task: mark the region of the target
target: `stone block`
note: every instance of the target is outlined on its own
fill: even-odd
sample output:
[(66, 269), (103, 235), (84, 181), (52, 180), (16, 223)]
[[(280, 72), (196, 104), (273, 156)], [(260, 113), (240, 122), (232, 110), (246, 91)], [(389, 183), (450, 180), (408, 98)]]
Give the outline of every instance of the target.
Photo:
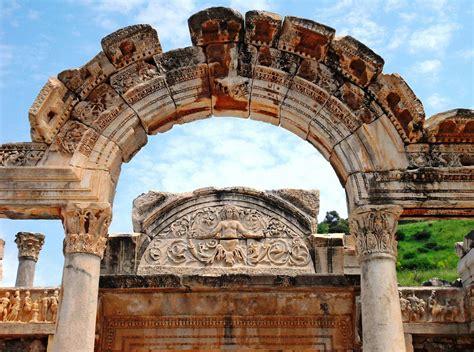
[(71, 115), (79, 121), (92, 128), (105, 137), (115, 142), (120, 148), (122, 152), (122, 157), (125, 162), (129, 161), (132, 157), (147, 141), (146, 133), (141, 124), (140, 120), (134, 110), (128, 106), (112, 87), (104, 83), (95, 88), (89, 95), (86, 100), (78, 103)]
[(102, 51), (91, 60), (83, 66), (77, 69), (72, 69), (66, 70), (58, 74), (58, 78), (67, 88), (75, 93), (81, 100), (86, 99), (88, 95), (95, 87), (104, 82), (114, 73), (116, 72), (116, 68), (111, 64), (109, 60)]
[(332, 28), (310, 20), (296, 17), (286, 16), (284, 20), (278, 42), (278, 49), (294, 53), (304, 58), (310, 58), (319, 61), (324, 61), (331, 41), (335, 34), (335, 30)]
[(232, 43), (227, 44), (211, 44), (206, 46), (206, 53), (209, 70), (209, 79), (212, 96), (212, 109), (214, 116), (233, 116), (247, 118), (249, 115), (249, 110), (250, 88), (252, 84), (252, 64), (256, 57), (255, 47), (239, 45)]
[(116, 233), (117, 234), (109, 234), (107, 245), (101, 264), (101, 275), (135, 275), (138, 263), (137, 262), (137, 247), (141, 234), (133, 233), (120, 234)]
[(293, 76), (295, 75), (301, 60), (298, 56), (272, 48), (266, 47), (259, 47), (257, 63), (255, 67), (251, 93), (251, 99), (250, 106), (251, 118), (277, 125), (280, 123), (280, 111), (282, 103), (290, 87)]
[(276, 47), (278, 36), (282, 22), (282, 18), (280, 15), (265, 11), (252, 10), (254, 11), (248, 11), (245, 15), (245, 42), (257, 46), (262, 46)]
[(242, 15), (236, 11), (229, 8), (221, 7), (213, 7), (201, 11), (191, 16), (188, 20), (188, 24), (190, 32), (192, 44), (196, 46), (205, 46), (209, 44), (222, 43), (240, 42), (243, 40), (244, 22)]
[(346, 77), (359, 86), (364, 88), (371, 84), (371, 82), (383, 71), (384, 60), (361, 42), (349, 36), (345, 36), (343, 37), (332, 40), (326, 62), (340, 72)]
[(44, 142), (50, 145), (54, 138), (63, 125), (69, 118), (71, 112), (74, 106), (78, 101), (77, 97), (70, 91), (66, 87), (63, 83), (56, 78), (51, 77), (43, 87), (33, 103), (29, 110), (29, 119), (31, 127), (31, 136), (33, 142)]
[(446, 143), (447, 145), (455, 143), (474, 143), (474, 110), (470, 109), (454, 109), (445, 112), (439, 113), (431, 117), (426, 122), (425, 129), (429, 143)]
[(110, 34), (102, 39), (101, 43), (103, 51), (110, 61), (117, 69), (125, 67), (137, 61), (149, 59), (163, 51), (156, 31), (150, 25), (142, 24), (125, 27)]
[[(212, 115), (210, 87), (209, 82), (209, 73), (205, 54), (201, 47), (188, 47), (180, 49), (172, 50), (168, 52), (155, 56), (154, 59), (160, 73), (165, 75), (168, 88), (172, 98), (176, 106), (176, 118), (168, 123), (170, 127), (175, 123), (185, 123), (204, 118)], [(163, 125), (159, 131), (166, 129), (167, 125)]]
[(163, 126), (176, 119), (176, 107), (170, 95), (165, 76), (159, 73), (157, 67), (144, 61), (139, 61), (120, 71), (111, 77), (110, 84), (136, 113), (140, 119), (144, 127), (145, 131), (149, 134), (154, 134), (160, 131), (164, 131)]
[(407, 143), (415, 143), (419, 141), (422, 136), (423, 125), (425, 117), (424, 109), (422, 104), (408, 85), (398, 74), (379, 74), (374, 82), (369, 86), (369, 90), (375, 95), (377, 99), (388, 115), (403, 140)]
[(344, 275), (344, 234), (317, 234), (312, 236), (313, 246), (314, 250), (315, 270), (317, 274), (336, 275)]
[(297, 76), (302, 78), (316, 85), (327, 92), (331, 95), (335, 95), (338, 91), (339, 88), (344, 82), (343, 78), (334, 71), (323, 63), (308, 58), (302, 60), (297, 72)]

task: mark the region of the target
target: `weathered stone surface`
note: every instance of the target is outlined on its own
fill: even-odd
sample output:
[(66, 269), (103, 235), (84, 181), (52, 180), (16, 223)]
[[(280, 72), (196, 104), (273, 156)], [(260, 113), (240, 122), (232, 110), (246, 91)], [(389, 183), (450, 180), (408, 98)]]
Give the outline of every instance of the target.
[(18, 266), (15, 287), (32, 287), (33, 285), (35, 273), (35, 267), (39, 253), (44, 243), (45, 236), (39, 233), (19, 232), (15, 237), (15, 242), (18, 248), (18, 258), (19, 262)]
[(474, 110), (468, 109), (456, 109), (437, 114), (429, 118), (426, 122), (425, 128), (428, 140), (431, 143), (466, 143), (470, 144), (474, 143)]
[[(60, 297), (59, 294), (59, 288), (30, 288), (26, 289), (14, 288), (0, 288), (0, 336), (5, 335), (6, 331), (2, 332), (5, 328), (8, 332), (7, 335), (14, 336), (23, 335), (24, 330), (29, 331), (31, 335), (38, 334), (42, 334), (51, 333), (51, 326), (54, 327), (58, 310)], [(32, 326), (38, 324), (38, 330)], [(12, 329), (7, 328), (8, 324)]]
[(293, 54), (284, 52), (276, 49), (263, 46), (259, 48), (257, 63), (255, 67), (252, 88), (250, 110), (252, 120), (253, 119), (271, 123), (276, 125), (280, 124), (281, 106), (288, 91), (292, 80), (299, 66), (301, 59), (297, 56)]
[(334, 36), (335, 30), (329, 27), (310, 20), (296, 17), (286, 16), (284, 20), (278, 42), (278, 49), (294, 53), (304, 58), (311, 58), (321, 62), (325, 59), (330, 43)]
[(137, 261), (137, 255), (138, 253), (137, 246), (139, 246), (140, 234), (136, 233), (131, 234), (109, 234), (105, 251), (101, 264), (101, 275), (117, 275), (136, 274), (138, 264)]
[(31, 127), (31, 137), (34, 142), (43, 142), (51, 144), (55, 136), (61, 128), (63, 124), (67, 121), (74, 106), (78, 101), (77, 97), (70, 91), (66, 87), (62, 82), (52, 76), (42, 89), (33, 103), (29, 110), (29, 119)]
[(201, 47), (188, 47), (186, 48), (173, 50), (166, 53), (154, 56), (154, 59), (160, 73), (165, 75), (167, 84), (172, 98), (176, 106), (176, 112), (175, 116), (171, 115), (164, 123), (162, 127), (160, 125), (160, 131), (164, 131), (170, 127), (175, 123), (184, 123), (189, 122), (207, 117), (212, 114), (208, 66), (204, 52)]
[(245, 15), (245, 42), (257, 46), (263, 46), (276, 47), (279, 32), (282, 22), (282, 17), (277, 14), (265, 11), (260, 11), (254, 10), (252, 11), (248, 11)]
[(209, 44), (219, 43), (238, 42), (243, 40), (244, 21), (242, 15), (236, 11), (229, 8), (221, 7), (213, 7), (201, 11), (191, 16), (188, 20), (188, 24), (190, 32), (192, 44), (198, 46), (205, 46)]
[[(134, 215), (134, 230), (145, 233), (148, 239), (144, 240), (139, 251), (139, 259), (138, 274), (172, 273), (189, 274), (197, 270), (208, 275), (218, 275), (226, 273), (270, 273), (281, 274), (314, 273), (311, 255), (309, 235), (315, 231), (317, 208), (308, 211), (308, 204), (319, 204), (317, 192), (313, 193), (295, 190), (282, 190), (283, 197), (276, 191), (266, 193), (242, 188), (240, 189), (205, 189), (189, 194), (156, 197), (151, 193), (140, 196), (141, 201), (135, 202)], [(305, 199), (299, 200), (295, 199), (297, 194), (306, 195)], [(157, 207), (149, 206), (156, 201)], [(289, 203), (282, 198), (291, 198)], [(164, 198), (170, 199), (164, 202)]]
[(156, 31), (151, 26), (142, 24), (125, 27), (114, 32), (102, 39), (101, 43), (103, 51), (113, 65), (117, 68), (122, 68), (131, 64), (139, 60), (146, 60), (162, 52), (161, 45)]
[(408, 143), (418, 142), (422, 136), (423, 125), (425, 117), (424, 109), (422, 104), (404, 80), (397, 74), (379, 74), (374, 82), (369, 86), (369, 90), (374, 93), (378, 101), (385, 110), (404, 141)]
[[(113, 88), (107, 84), (103, 83), (95, 88), (89, 95), (86, 100), (79, 102), (75, 107), (72, 113), (73, 118), (92, 128), (105, 137), (113, 141), (118, 145), (122, 152), (122, 156), (125, 162), (130, 160), (133, 155), (147, 142), (146, 134), (135, 111), (127, 105), (125, 101), (121, 98)], [(111, 79), (113, 85), (115, 75)], [(115, 90), (118, 87), (114, 86)]]
[(43, 157), (48, 146), (46, 143), (33, 143), (30, 142), (26, 143), (16, 143), (0, 144), (0, 166), (11, 166), (15, 167), (24, 166), (36, 166)]
[(383, 59), (362, 43), (349, 36), (346, 36), (341, 38), (336, 38), (332, 41), (326, 61), (338, 71), (351, 80), (359, 86), (364, 88), (371, 84), (371, 83), (382, 71), (384, 63)]
[(352, 302), (354, 293), (347, 287), (344, 291), (327, 289), (324, 293), (313, 289), (301, 289), (297, 292), (285, 288), (249, 289), (244, 292), (229, 290), (216, 290), (202, 285), (196, 292), (191, 288), (189, 292), (171, 291), (143, 291), (134, 295), (134, 304), (130, 300), (129, 294), (106, 290), (102, 290), (100, 299), (102, 316), (100, 322), (100, 347), (105, 350), (129, 349), (131, 344), (146, 349), (151, 345), (159, 349), (192, 348), (209, 349), (231, 348), (237, 346), (241, 349), (294, 349), (296, 345), (303, 349), (350, 350), (353, 346)]
[(316, 220), (319, 213), (320, 202), (319, 198), (320, 194), (319, 190), (312, 190), (290, 189), (278, 189), (280, 190), (269, 191), (289, 202)]
[(95, 87), (104, 82), (117, 70), (110, 62), (104, 53), (100, 52), (90, 61), (83, 66), (77, 69), (72, 69), (66, 70), (58, 74), (58, 78), (67, 88), (75, 93), (81, 99), (85, 99)]

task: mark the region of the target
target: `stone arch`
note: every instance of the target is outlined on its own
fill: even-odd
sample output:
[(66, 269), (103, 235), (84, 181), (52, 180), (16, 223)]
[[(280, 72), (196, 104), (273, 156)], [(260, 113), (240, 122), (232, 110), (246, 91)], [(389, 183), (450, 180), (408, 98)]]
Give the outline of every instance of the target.
[[(114, 32), (102, 40), (103, 51), (81, 68), (65, 71), (48, 81), (30, 110), (33, 141), (51, 144), (40, 165), (69, 165), (86, 169), (106, 170), (117, 176), (121, 162), (127, 162), (147, 142), (147, 135), (164, 132), (173, 126), (212, 116), (234, 116), (259, 120), (281, 126), (313, 144), (332, 165), (344, 187), (350, 175), (367, 172), (406, 169), (408, 164), (404, 145), (421, 139), (424, 116), (423, 106), (400, 76), (382, 74), (383, 59), (352, 37), (334, 38), (335, 31), (331, 28), (309, 20), (250, 10), (245, 17), (227, 8), (211, 8), (190, 16), (189, 25), (193, 46), (163, 53), (156, 31), (148, 25), (130, 26)], [(365, 184), (355, 183), (359, 193), (366, 193)]]

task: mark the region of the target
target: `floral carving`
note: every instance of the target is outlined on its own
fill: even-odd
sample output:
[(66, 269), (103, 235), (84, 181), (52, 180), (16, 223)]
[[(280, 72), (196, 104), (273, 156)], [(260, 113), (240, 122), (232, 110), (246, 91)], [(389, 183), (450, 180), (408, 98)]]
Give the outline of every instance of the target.
[(43, 143), (13, 143), (11, 144), (6, 144), (0, 145), (0, 166), (35, 166), (41, 159), (45, 153), (47, 145)]
[(18, 247), (19, 252), (17, 257), (22, 258), (27, 257), (37, 261), (39, 253), (44, 243), (45, 236), (38, 233), (20, 232), (16, 234), (15, 242)]
[(350, 220), (351, 232), (355, 235), (356, 241), (356, 250), (361, 260), (367, 259), (368, 256), (377, 255), (387, 255), (395, 258), (397, 254), (397, 244), (395, 235), (398, 219), (403, 209), (398, 206), (366, 206), (355, 210), (350, 216)]
[(63, 214), (63, 221), (65, 229), (64, 253), (86, 253), (95, 255), (102, 258), (106, 245), (108, 227), (112, 217), (110, 205), (107, 203), (78, 203), (76, 204), (69, 204), (66, 208)]

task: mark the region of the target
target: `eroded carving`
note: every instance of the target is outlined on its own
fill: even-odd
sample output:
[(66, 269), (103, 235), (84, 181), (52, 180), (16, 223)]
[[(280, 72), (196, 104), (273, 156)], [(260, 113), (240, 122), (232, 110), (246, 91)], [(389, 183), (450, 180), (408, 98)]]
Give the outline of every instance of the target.
[(397, 243), (395, 235), (399, 217), (403, 209), (398, 206), (367, 206), (358, 208), (351, 213), (349, 219), (351, 230), (356, 239), (356, 251), (361, 261), (373, 256), (382, 255), (395, 258), (397, 254)]
[(20, 232), (16, 234), (15, 242), (18, 247), (18, 258), (29, 258), (37, 262), (39, 253), (43, 246), (45, 237), (43, 234), (35, 233), (24, 232)]
[(22, 166), (35, 166), (41, 160), (44, 155), (48, 145), (44, 143), (12, 143), (10, 144), (0, 144), (0, 166), (5, 166), (9, 167), (13, 166), (17, 167)]
[(56, 320), (59, 301), (59, 290), (56, 289), (52, 291), (50, 290), (32, 289), (24, 290), (13, 290), (13, 294), (7, 290), (2, 290), (0, 301), (0, 312), (1, 322), (6, 323), (54, 323)]
[(110, 204), (105, 203), (76, 203), (67, 205), (62, 214), (63, 222), (65, 230), (64, 251), (65, 254), (74, 253), (85, 253), (95, 255), (102, 258), (105, 248), (107, 239), (108, 227), (112, 217)]

